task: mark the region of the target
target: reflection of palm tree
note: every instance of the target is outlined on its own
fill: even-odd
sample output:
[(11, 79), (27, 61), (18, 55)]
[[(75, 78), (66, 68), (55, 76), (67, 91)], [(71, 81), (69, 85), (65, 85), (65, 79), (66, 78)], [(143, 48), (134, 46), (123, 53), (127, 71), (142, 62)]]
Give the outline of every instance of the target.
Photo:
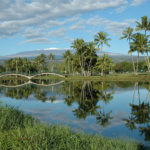
[(130, 119), (124, 119), (122, 120), (126, 122), (125, 126), (131, 130), (132, 130), (136, 129), (135, 122), (133, 115), (132, 115), (128, 118)]
[(98, 91), (95, 89), (93, 89), (93, 85), (92, 83), (88, 81), (87, 83), (87, 81), (83, 83), (83, 86), (82, 84), (80, 88), (79, 85), (73, 89), (75, 89), (74, 96), (74, 100), (75, 98), (78, 104), (79, 104), (78, 108), (77, 108), (73, 111), (75, 116), (79, 117), (77, 118), (81, 118), (85, 119), (88, 115), (95, 115), (97, 114), (97, 110), (99, 107), (97, 106), (98, 100), (98, 95), (97, 97)]
[(73, 96), (69, 96), (64, 99), (68, 106), (71, 106), (74, 101), (74, 97)]
[(110, 113), (105, 113), (104, 110), (102, 112), (100, 111), (97, 116), (96, 118), (97, 122), (98, 123), (103, 127), (107, 127), (105, 126), (109, 125), (109, 120), (113, 119), (114, 118), (110, 116), (110, 115), (112, 111), (108, 112)]
[(78, 108), (78, 109), (73, 110), (75, 116), (80, 119), (85, 119), (87, 116), (87, 111), (86, 111), (83, 109)]
[[(137, 83), (136, 82), (135, 87), (137, 87), (138, 94), (138, 98), (139, 104), (134, 104), (133, 98), (132, 103), (131, 105), (130, 103), (131, 110), (131, 114), (129, 118), (130, 119), (124, 119), (122, 120), (126, 122), (126, 127), (127, 127), (131, 130), (133, 130), (137, 128), (140, 132), (142, 136), (144, 133), (145, 139), (145, 140), (150, 141), (150, 125), (149, 127), (150, 119), (150, 104), (148, 103), (143, 102), (141, 103), (140, 99), (140, 95), (139, 84)], [(135, 95), (135, 90), (134, 93), (133, 95)], [(134, 96), (133, 97), (134, 99)]]
[(150, 141), (150, 126), (149, 125), (146, 127), (139, 127), (139, 130), (141, 133), (142, 136), (144, 134), (145, 135), (145, 139), (146, 141)]
[(113, 95), (112, 97), (113, 92), (108, 92), (106, 91), (109, 87), (107, 83), (101, 82), (101, 91), (99, 93), (99, 97), (103, 102), (103, 110), (98, 113), (97, 118), (96, 118), (98, 123), (104, 127), (108, 125), (109, 124), (109, 120), (113, 119), (114, 118), (110, 116), (110, 115), (112, 111), (108, 112), (110, 113), (105, 113), (104, 106), (104, 104), (109, 103), (109, 101), (113, 99)]
[(132, 104), (130, 104), (130, 105), (132, 109), (132, 113), (135, 117), (135, 122), (141, 124), (142, 124), (148, 121), (147, 119), (150, 119), (149, 116), (150, 118), (149, 114), (150, 112), (150, 108), (149, 104), (144, 104), (144, 101), (143, 103), (138, 105)]
[(52, 103), (56, 100), (55, 96), (50, 96), (49, 99)]

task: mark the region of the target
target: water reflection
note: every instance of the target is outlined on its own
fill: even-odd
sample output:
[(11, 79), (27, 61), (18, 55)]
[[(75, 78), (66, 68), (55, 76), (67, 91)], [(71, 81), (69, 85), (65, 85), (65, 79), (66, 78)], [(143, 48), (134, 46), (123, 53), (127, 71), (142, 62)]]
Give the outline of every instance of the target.
[[(60, 95), (67, 107), (73, 107), (72, 114), (77, 118), (81, 120), (86, 120), (90, 117), (94, 118), (95, 123), (100, 127), (104, 128), (111, 127), (113, 121), (116, 121), (116, 114), (114, 113), (117, 109), (119, 113), (119, 108), (122, 107), (121, 100), (116, 103), (116, 94), (121, 92), (130, 91), (130, 92), (127, 97), (120, 97), (124, 100), (127, 99), (128, 104), (126, 105), (128, 106), (125, 117), (121, 116), (121, 121), (123, 121), (123, 126), (127, 129), (132, 132), (138, 131), (139, 136), (143, 136), (146, 141), (150, 141), (150, 83), (118, 82), (96, 82), (86, 81), (80, 82), (82, 81), (76, 82), (65, 82), (61, 84), (54, 84), (59, 82), (59, 80), (37, 80), (37, 79), (33, 81), (38, 84), (44, 85), (48, 85), (53, 84), (52, 86), (48, 86), (46, 87), (42, 86), (38, 86), (34, 84), (30, 84), (15, 88), (0, 87), (0, 93), (6, 97), (14, 98), (19, 100), (24, 99), (29, 100), (34, 97), (34, 99), (44, 102), (54, 103), (59, 100), (56, 98)], [(10, 84), (17, 85), (17, 81), (0, 81), (0, 84), (5, 83), (5, 85)], [(20, 84), (24, 84), (24, 81), (19, 80), (18, 83)], [(144, 98), (143, 93), (144, 91), (146, 96)], [(115, 107), (112, 105), (115, 103)], [(122, 126), (119, 127), (122, 128)]]
[(131, 130), (139, 129), (140, 135), (144, 135), (146, 141), (150, 141), (150, 106), (149, 102), (150, 84), (146, 83), (143, 85), (148, 89), (148, 93), (147, 96), (145, 100), (140, 100), (143, 98), (140, 95), (140, 85), (138, 82), (134, 84), (134, 91), (133, 96), (132, 103), (130, 103), (131, 113), (128, 119), (122, 119), (126, 122), (125, 126)]

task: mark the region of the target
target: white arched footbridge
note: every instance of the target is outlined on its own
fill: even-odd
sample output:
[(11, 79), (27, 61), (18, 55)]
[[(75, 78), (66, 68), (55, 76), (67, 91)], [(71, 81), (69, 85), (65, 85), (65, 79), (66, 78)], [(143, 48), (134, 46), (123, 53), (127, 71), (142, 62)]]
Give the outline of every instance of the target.
[(62, 78), (65, 78), (65, 76), (55, 73), (41, 73), (31, 76), (24, 75), (22, 74), (13, 73), (11, 74), (6, 74), (0, 75), (0, 78), (10, 76), (18, 76), (28, 78), (26, 79), (30, 80), (35, 77), (45, 75), (51, 75), (58, 76)]

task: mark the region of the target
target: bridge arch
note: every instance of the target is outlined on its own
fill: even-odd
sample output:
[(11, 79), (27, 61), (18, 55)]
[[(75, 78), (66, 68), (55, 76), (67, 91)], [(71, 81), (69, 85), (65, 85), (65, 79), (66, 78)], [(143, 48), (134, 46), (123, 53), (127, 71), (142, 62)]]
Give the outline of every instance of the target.
[(53, 75), (58, 76), (64, 78), (65, 78), (65, 76), (55, 73), (40, 73), (32, 76), (30, 76), (30, 80), (31, 79), (37, 76), (46, 75)]
[(16, 85), (8, 85), (0, 84), (0, 86), (8, 88), (13, 88), (22, 87), (22, 86), (31, 84), (39, 86), (48, 87), (58, 85), (66, 81), (61, 81), (56, 83), (48, 84), (41, 84), (30, 81), (27, 82), (22, 84)]
[(30, 76), (25, 75), (21, 74), (17, 74), (16, 72), (16, 74), (14, 73), (12, 74), (8, 74), (0, 75), (0, 78), (8, 76), (17, 76), (24, 77), (30, 79)]
[(53, 75), (58, 76), (64, 78), (65, 78), (65, 76), (55, 73), (40, 73), (32, 76), (22, 75), (24, 74), (11, 73), (13, 74), (8, 74), (0, 75), (0, 78), (8, 76), (19, 76), (27, 78), (29, 80), (30, 80), (35, 77), (37, 76), (46, 75)]

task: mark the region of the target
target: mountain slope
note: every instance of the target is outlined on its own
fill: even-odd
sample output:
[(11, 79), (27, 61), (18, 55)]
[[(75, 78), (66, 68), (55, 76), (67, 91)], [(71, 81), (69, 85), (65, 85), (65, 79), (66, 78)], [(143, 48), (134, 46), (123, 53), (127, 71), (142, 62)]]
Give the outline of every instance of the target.
[[(40, 50), (26, 51), (10, 55), (4, 56), (0, 56), (0, 60), (4, 60), (17, 57), (22, 57), (20, 58), (24, 57), (31, 58), (31, 59), (43, 53), (43, 54), (48, 55), (51, 53), (54, 55), (55, 55), (55, 59), (62, 59), (63, 53), (65, 53), (66, 49), (60, 49), (52, 48), (48, 48), (50, 49)], [(104, 54), (104, 53), (106, 54), (113, 59), (115, 63), (125, 61), (131, 61), (131, 59), (130, 55), (127, 55), (118, 53), (104, 52), (99, 52), (98, 54), (99, 56), (103, 56)], [(140, 60), (144, 60), (144, 57), (140, 57)], [(135, 59), (138, 57), (134, 56), (134, 60)], [(75, 51), (71, 50), (72, 53)]]

